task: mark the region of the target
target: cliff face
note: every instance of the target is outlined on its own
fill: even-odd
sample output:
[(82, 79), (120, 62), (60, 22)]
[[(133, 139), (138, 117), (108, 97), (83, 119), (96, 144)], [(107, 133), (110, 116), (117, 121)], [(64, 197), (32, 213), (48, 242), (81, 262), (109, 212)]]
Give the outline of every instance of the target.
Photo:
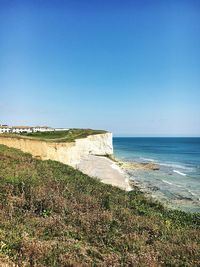
[(4, 144), (4, 145), (22, 150), (23, 152), (27, 152), (31, 154), (35, 157), (45, 160), (49, 159), (54, 160), (76, 167), (81, 160), (83, 158), (88, 155), (100, 155), (113, 154), (112, 137), (112, 133), (102, 133), (104, 134), (91, 135), (87, 137), (82, 139), (78, 139), (73, 142), (68, 143), (68, 142), (59, 143), (49, 142), (32, 139), (21, 138), (9, 137), (0, 137), (0, 144)]

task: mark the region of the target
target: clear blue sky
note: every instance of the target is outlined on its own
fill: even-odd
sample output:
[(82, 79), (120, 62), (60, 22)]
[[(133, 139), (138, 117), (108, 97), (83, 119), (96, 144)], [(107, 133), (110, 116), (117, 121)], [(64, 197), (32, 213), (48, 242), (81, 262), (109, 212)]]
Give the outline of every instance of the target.
[(37, 125), (42, 124), (60, 127), (80, 127), (104, 129), (110, 130), (116, 135), (149, 136), (200, 136), (200, 1), (188, 0), (140, 0), (136, 1), (110, 0), (31, 0), (0, 0), (0, 123)]

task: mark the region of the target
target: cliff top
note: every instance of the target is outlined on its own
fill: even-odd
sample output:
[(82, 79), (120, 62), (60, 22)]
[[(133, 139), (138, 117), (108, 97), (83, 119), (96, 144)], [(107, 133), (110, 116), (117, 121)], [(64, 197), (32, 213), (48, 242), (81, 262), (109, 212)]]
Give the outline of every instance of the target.
[(104, 130), (83, 129), (82, 129), (70, 129), (66, 131), (56, 131), (46, 132), (26, 133), (16, 134), (14, 133), (10, 134), (4, 133), (6, 134), (1, 134), (2, 137), (8, 137), (23, 138), (34, 139), (51, 142), (72, 142), (76, 140), (76, 139), (85, 138), (90, 135), (93, 135), (106, 133), (106, 131)]

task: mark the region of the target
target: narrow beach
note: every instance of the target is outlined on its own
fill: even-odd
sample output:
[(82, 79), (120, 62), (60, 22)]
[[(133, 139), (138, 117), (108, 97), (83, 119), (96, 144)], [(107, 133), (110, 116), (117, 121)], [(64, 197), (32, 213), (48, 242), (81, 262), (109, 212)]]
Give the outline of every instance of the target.
[(79, 170), (88, 175), (99, 179), (104, 183), (113, 185), (118, 187), (124, 190), (128, 191), (132, 190), (132, 189), (129, 182), (129, 177), (127, 173), (114, 161), (106, 157), (100, 156), (89, 155), (82, 159), (80, 163), (76, 166)]

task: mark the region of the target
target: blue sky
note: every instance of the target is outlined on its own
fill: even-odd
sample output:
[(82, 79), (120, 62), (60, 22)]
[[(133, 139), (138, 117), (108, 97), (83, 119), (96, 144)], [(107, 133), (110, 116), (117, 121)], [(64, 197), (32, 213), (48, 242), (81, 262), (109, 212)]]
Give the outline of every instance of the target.
[(64, 0), (23, 1), (19, 0), (0, 0), (0, 123), (38, 125), (48, 125), (58, 127), (79, 127), (105, 129), (112, 131), (116, 135), (145, 136), (200, 136), (200, 2), (192, 0), (170, 0), (166, 1), (158, 0), (135, 1), (105, 0)]

